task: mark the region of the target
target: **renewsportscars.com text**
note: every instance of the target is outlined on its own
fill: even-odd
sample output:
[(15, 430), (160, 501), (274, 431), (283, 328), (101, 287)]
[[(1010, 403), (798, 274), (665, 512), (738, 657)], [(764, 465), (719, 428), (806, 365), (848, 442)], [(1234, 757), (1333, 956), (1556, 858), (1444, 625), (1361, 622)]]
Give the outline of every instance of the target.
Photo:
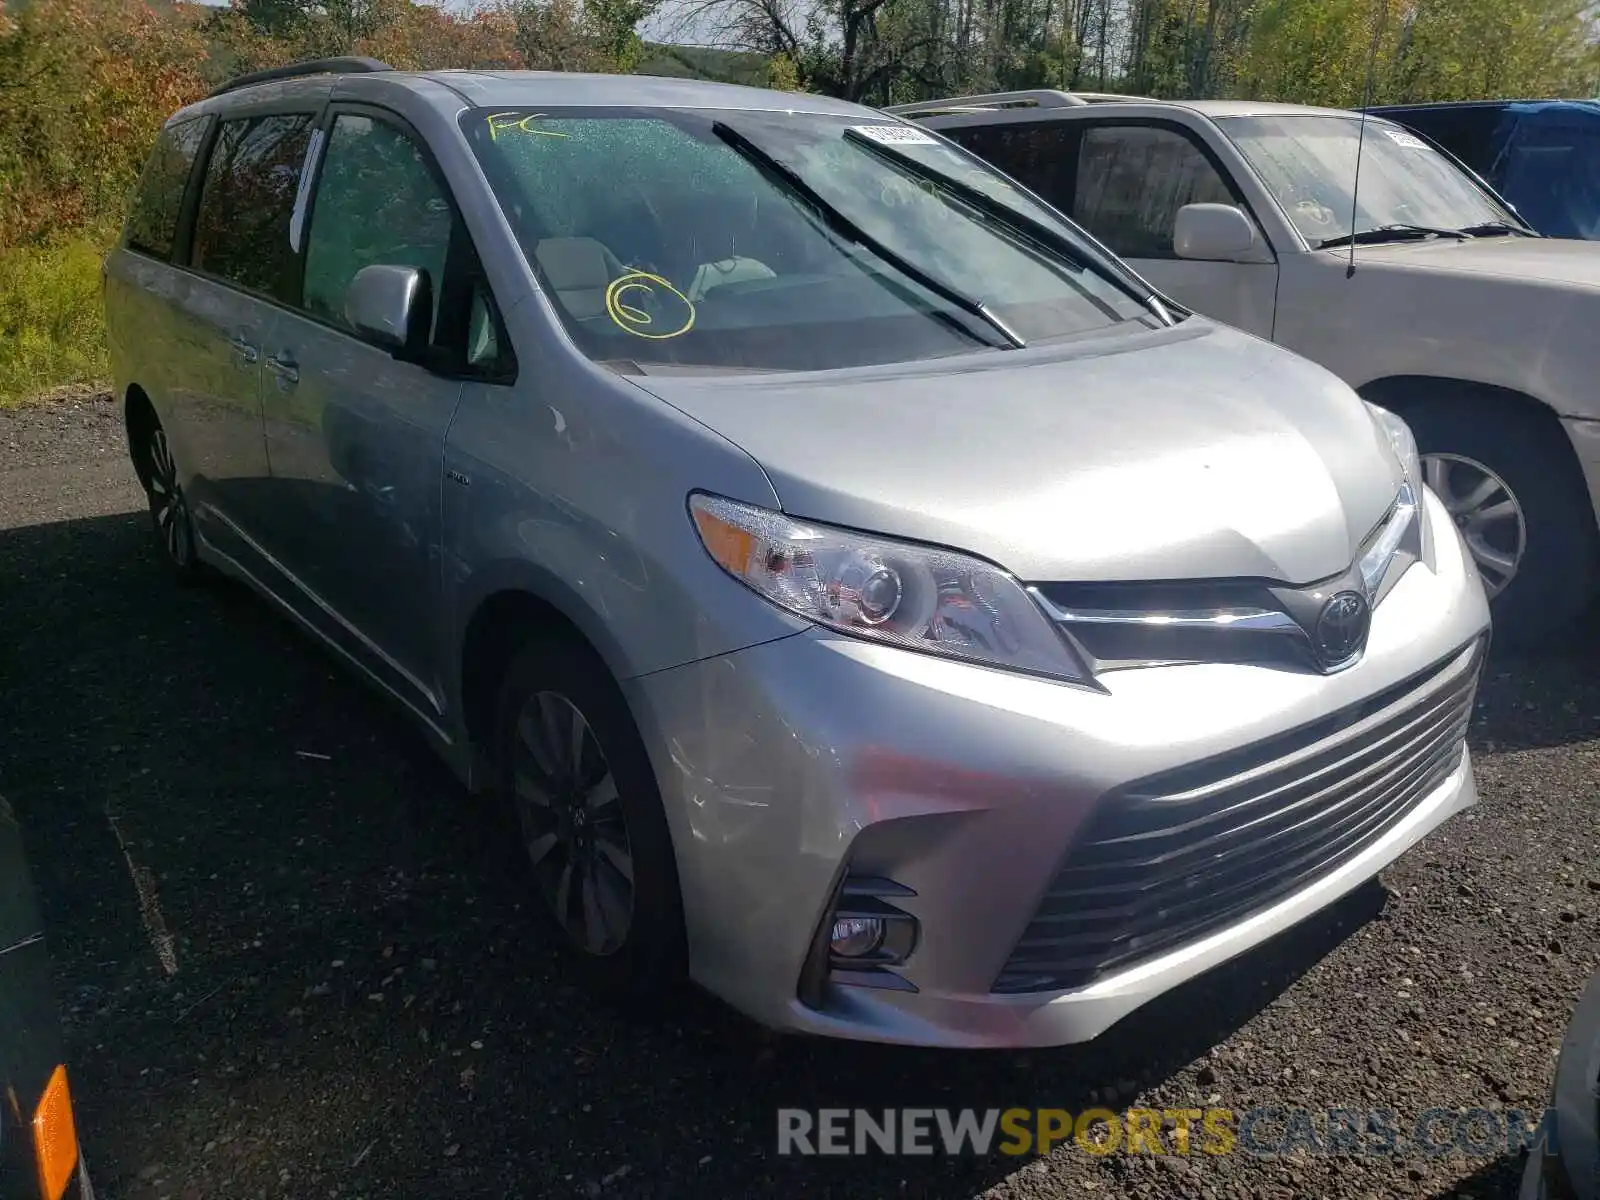
[(1240, 1110), (1219, 1107), (1072, 1111), (1048, 1108), (968, 1109), (779, 1109), (777, 1122), (778, 1154), (841, 1156), (877, 1154), (919, 1156), (1045, 1155), (1064, 1145), (1097, 1157), (1118, 1154), (1275, 1156), (1297, 1152), (1325, 1156), (1490, 1157), (1553, 1144), (1554, 1116), (1551, 1110), (1431, 1108), (1409, 1121), (1390, 1109), (1327, 1108), (1322, 1110), (1266, 1106)]

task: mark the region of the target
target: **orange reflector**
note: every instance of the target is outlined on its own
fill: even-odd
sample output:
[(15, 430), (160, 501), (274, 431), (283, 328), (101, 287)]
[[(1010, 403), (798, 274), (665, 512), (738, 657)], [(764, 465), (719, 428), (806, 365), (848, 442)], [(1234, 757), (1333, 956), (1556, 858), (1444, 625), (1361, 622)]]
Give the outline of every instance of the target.
[(65, 1067), (59, 1064), (52, 1073), (33, 1116), (33, 1135), (41, 1192), (45, 1200), (60, 1200), (72, 1178), (78, 1159), (78, 1145)]
[(753, 566), (758, 544), (756, 537), (747, 531), (701, 508), (694, 508), (693, 517), (703, 543), (710, 554), (723, 568), (741, 579), (747, 579)]

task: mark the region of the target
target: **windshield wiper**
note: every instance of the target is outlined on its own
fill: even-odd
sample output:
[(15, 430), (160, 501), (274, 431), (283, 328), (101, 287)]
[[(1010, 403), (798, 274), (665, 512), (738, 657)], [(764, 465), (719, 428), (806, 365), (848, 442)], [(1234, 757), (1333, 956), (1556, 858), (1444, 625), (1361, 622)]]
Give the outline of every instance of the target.
[(1539, 237), (1543, 236), (1530, 228), (1499, 220), (1494, 220), (1460, 228), (1458, 232), (1475, 237), (1492, 236), (1504, 234), (1531, 237)]
[(811, 207), (838, 233), (850, 240), (869, 249), (923, 287), (963, 311), (980, 319), (1000, 334), (1010, 348), (1023, 349), (1027, 343), (980, 300), (968, 296), (917, 266), (866, 232), (850, 218), (826, 200), (794, 170), (757, 145), (742, 133), (719, 120), (712, 125), (712, 132), (736, 153), (781, 184)]
[[(845, 138), (907, 171), (919, 179), (958, 198), (992, 223), (999, 226), (1037, 251), (1058, 258), (1079, 269), (1089, 268), (1091, 263), (1084, 249), (1040, 221), (1013, 210), (971, 185), (930, 168), (900, 150), (874, 141), (852, 128), (845, 131)], [(1128, 288), (1168, 326), (1175, 323), (1169, 311), (1156, 294), (1145, 286), (1130, 272), (1117, 269), (1112, 262), (1095, 262), (1093, 267), (1108, 281)]]
[(1468, 231), (1441, 227), (1404, 223), (1389, 223), (1350, 234), (1324, 239), (1318, 243), (1317, 248), (1322, 249), (1359, 244), (1375, 244), (1392, 241), (1417, 240), (1430, 236), (1460, 240), (1467, 240), (1473, 235)]

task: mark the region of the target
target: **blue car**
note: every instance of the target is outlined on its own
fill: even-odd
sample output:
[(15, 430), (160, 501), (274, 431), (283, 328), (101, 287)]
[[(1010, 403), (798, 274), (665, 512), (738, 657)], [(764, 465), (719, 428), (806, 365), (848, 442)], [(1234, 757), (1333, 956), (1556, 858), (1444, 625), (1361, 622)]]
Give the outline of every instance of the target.
[(1538, 101), (1491, 101), (1381, 107), (1368, 110), (1408, 126), (1461, 160), (1517, 209), (1519, 215), (1547, 237), (1582, 239), (1600, 239), (1600, 100), (1542, 100)]

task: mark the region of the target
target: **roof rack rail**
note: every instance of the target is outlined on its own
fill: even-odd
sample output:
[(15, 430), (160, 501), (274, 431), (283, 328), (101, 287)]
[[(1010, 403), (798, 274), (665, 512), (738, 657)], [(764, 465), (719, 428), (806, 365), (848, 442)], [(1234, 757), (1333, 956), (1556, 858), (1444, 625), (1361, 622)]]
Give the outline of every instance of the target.
[(303, 61), (240, 75), (228, 81), (209, 94), (214, 97), (256, 84), (323, 74), (366, 73), (394, 71), (390, 65), (370, 57), (346, 56)]
[(1150, 102), (1161, 103), (1157, 98), (1139, 95), (1099, 92), (1078, 92), (1073, 94), (1091, 104), (1133, 102)]
[(1015, 91), (959, 96), (914, 103), (889, 106), (884, 111), (904, 116), (915, 116), (1010, 107), (1058, 108), (1083, 105), (1086, 101), (1071, 93), (1053, 89), (1030, 89)]

